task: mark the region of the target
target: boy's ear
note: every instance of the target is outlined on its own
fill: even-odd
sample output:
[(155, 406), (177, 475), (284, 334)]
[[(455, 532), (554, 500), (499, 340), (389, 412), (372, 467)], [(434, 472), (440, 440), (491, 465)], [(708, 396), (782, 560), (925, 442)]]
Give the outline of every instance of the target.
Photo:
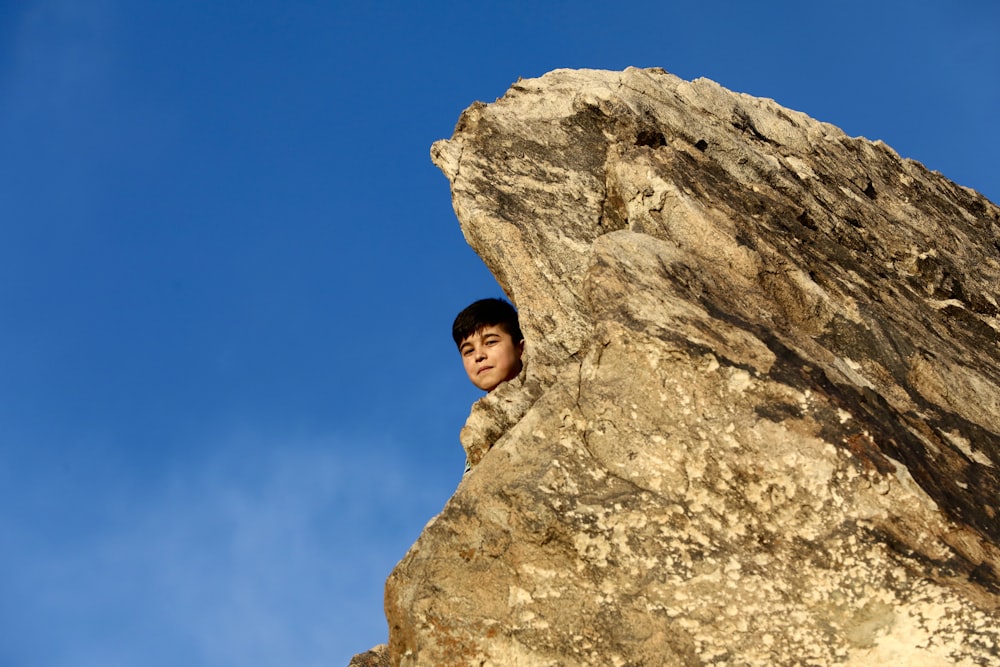
[(519, 357), (523, 355), (525, 344), (525, 340), (521, 339), (516, 345)]

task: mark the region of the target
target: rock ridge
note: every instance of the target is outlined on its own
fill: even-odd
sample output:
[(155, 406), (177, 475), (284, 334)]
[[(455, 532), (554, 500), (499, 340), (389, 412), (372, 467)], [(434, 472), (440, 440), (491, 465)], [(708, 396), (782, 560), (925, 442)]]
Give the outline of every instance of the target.
[(1000, 208), (877, 142), (855, 137), (768, 100), (731, 92), (708, 80), (684, 81), (660, 69), (623, 71), (561, 70), (517, 83), (494, 104), (474, 104), (462, 114), (452, 139), (435, 143), (431, 157), (451, 181), (453, 204), (465, 236), (518, 307), (531, 354), (525, 375), (473, 409), (461, 440), (475, 466), (390, 577), (385, 591), (392, 665), (889, 665), (999, 664), (1000, 660), (1000, 260)]

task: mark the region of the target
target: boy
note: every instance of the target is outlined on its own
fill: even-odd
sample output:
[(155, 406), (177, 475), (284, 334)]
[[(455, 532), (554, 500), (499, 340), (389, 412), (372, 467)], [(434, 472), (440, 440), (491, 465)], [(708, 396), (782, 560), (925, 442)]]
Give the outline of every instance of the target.
[(453, 337), (462, 357), (464, 368), (469, 378), (475, 386), (487, 392), (491, 392), (502, 383), (518, 376), (522, 369), (522, 356), (524, 348), (524, 340), (519, 326), (517, 312), (510, 303), (501, 299), (490, 298), (477, 301), (460, 312), (453, 323)]
[(505, 433), (518, 423), (542, 393), (542, 387), (538, 379), (523, 371), (524, 363), (522, 359), (525, 343), (519, 324), (517, 312), (510, 303), (501, 299), (483, 299), (470, 305), (456, 317), (453, 326), (453, 337), (462, 357), (464, 367), (470, 380), (487, 394), (473, 404), (469, 417), (461, 430), (459, 438), (466, 453), (465, 473), (470, 471)]

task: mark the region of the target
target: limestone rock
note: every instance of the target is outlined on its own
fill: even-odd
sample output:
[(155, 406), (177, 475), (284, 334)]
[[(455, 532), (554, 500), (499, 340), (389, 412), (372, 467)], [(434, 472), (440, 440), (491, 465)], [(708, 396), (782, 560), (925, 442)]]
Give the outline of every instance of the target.
[(470, 415), (458, 436), (466, 452), (468, 466), (476, 466), (491, 446), (526, 414), (542, 391), (541, 381), (533, 374), (529, 375), (526, 366), (517, 377), (510, 381), (504, 383), (473, 404)]
[(617, 72), (560, 70), (515, 84), (500, 101), (466, 109), (451, 140), (435, 143), (431, 156), (451, 181), (454, 207), (465, 235), (518, 307), (532, 357), (524, 380), (497, 393), (497, 401), (520, 408), (474, 410), (462, 444), (482, 458), (390, 576), (385, 593), (392, 665), (1000, 665), (1000, 211), (993, 203), (877, 143), (854, 137), (773, 102), (727, 91), (709, 80), (683, 81), (660, 69)]
[(381, 644), (362, 654), (355, 655), (350, 662), (348, 667), (390, 667), (388, 645)]

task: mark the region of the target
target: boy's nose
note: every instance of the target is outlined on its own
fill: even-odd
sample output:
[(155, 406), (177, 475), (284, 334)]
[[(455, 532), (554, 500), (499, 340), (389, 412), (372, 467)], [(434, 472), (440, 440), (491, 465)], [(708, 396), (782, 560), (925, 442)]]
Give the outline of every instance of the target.
[(475, 355), (477, 361), (480, 361), (486, 358), (485, 349), (481, 348), (476, 350)]

